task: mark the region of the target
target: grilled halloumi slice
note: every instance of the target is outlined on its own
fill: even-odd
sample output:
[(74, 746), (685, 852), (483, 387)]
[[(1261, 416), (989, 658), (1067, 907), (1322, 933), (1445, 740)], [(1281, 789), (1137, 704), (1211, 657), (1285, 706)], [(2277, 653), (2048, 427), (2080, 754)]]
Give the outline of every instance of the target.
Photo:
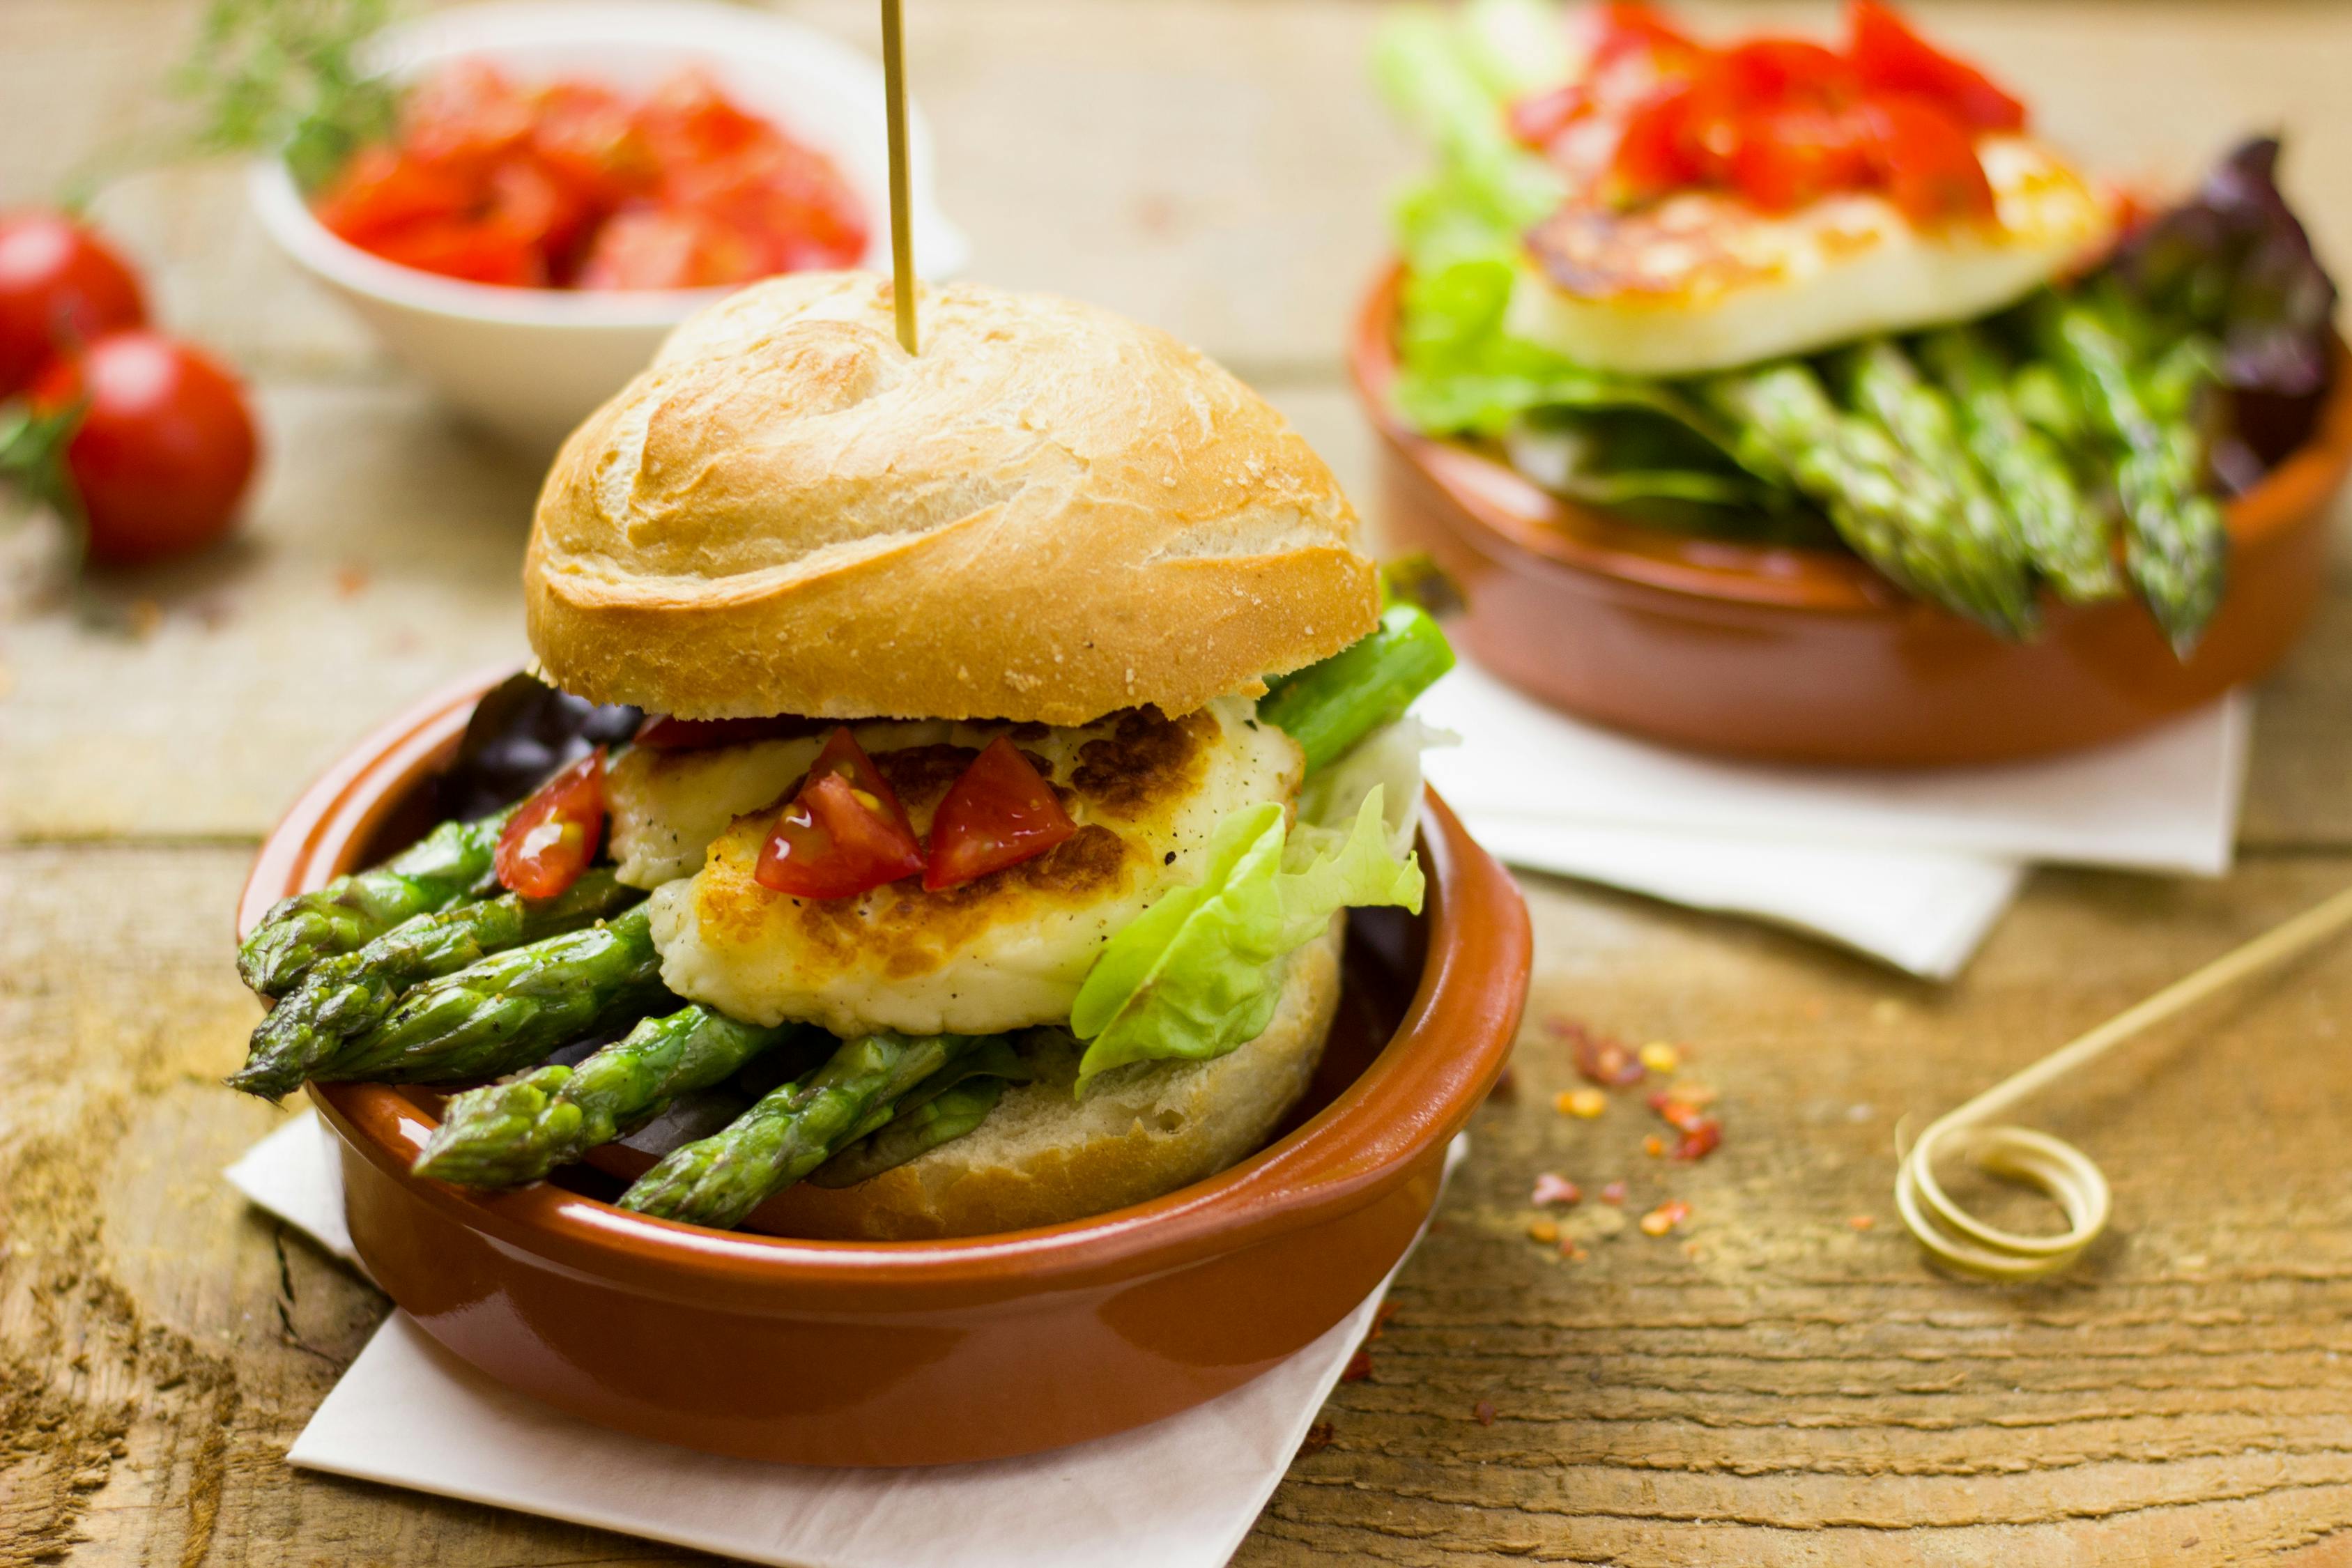
[[(931, 721), (852, 726), (923, 834), (948, 789), (990, 739), (1007, 733), (1051, 783), (1080, 831), (1048, 853), (958, 888), (928, 893), (911, 880), (835, 901), (797, 899), (760, 886), (752, 875), (776, 807), (814, 760), (821, 736), (677, 753), (631, 752), (615, 763), (610, 783), (614, 847), (625, 880), (658, 884), (650, 906), (666, 982), (673, 991), (751, 1022), (811, 1021), (845, 1036), (870, 1029), (987, 1033), (1066, 1021), (1078, 986), (1103, 944), (1169, 887), (1196, 879), (1200, 855), (1223, 816), (1255, 803), (1295, 799), (1304, 767), (1296, 742), (1255, 718), (1252, 700), (1229, 697), (1176, 721), (1146, 709), (1072, 729)], [(672, 880), (665, 877), (690, 860), (700, 868)]]
[(1532, 231), (1507, 317), (1507, 331), (1585, 366), (1633, 374), (1670, 375), (1702, 373), (1817, 350), (1871, 334), (1967, 319), (2006, 306), (2102, 250), (2113, 235), (2111, 206), (2080, 174), (2047, 148), (2026, 137), (1985, 137), (1977, 147), (1996, 202), (1993, 221), (1920, 227), (1875, 193), (1834, 195), (1788, 215), (1766, 215), (1729, 194), (1694, 190), (1634, 211), (1571, 203)]

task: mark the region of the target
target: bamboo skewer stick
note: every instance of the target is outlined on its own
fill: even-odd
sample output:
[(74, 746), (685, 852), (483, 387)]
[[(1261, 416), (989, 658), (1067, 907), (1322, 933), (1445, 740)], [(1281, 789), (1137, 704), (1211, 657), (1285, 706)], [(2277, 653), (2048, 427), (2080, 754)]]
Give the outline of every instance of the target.
[(902, 45), (901, 0), (880, 0), (885, 80), (894, 304), (897, 335), (903, 349), (910, 355), (917, 353), (916, 286), (912, 255), (906, 98)]
[[(2135, 1037), (2242, 979), (2285, 963), (2352, 923), (2352, 889), (2348, 889), (2183, 978), (1939, 1118), (1906, 1151), (1900, 1149), (1895, 1200), (1906, 1226), (1930, 1253), (1952, 1266), (1990, 1279), (2013, 1281), (2042, 1278), (2069, 1266), (2104, 1230), (2112, 1208), (2110, 1186), (2095, 1163), (2071, 1144), (2044, 1133), (2013, 1126), (1987, 1127), (1980, 1124)], [(1980, 1222), (1948, 1195), (1935, 1178), (1933, 1163), (1948, 1140), (1990, 1174), (2037, 1188), (2061, 1205), (2070, 1223), (2057, 1235), (2026, 1236)]]

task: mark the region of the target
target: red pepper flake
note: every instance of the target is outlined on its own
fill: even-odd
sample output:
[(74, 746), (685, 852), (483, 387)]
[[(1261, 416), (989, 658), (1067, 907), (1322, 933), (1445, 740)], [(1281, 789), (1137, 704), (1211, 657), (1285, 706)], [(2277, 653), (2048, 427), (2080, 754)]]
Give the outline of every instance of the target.
[(1386, 1325), (1397, 1314), (1398, 1309), (1392, 1302), (1383, 1301), (1377, 1310), (1372, 1324), (1366, 1340), (1367, 1344), (1381, 1338)]
[(1665, 1236), (1689, 1216), (1691, 1211), (1688, 1204), (1681, 1200), (1669, 1200), (1643, 1215), (1638, 1223), (1643, 1234), (1655, 1237)]
[(1621, 1041), (1599, 1034), (1576, 1020), (1554, 1018), (1547, 1026), (1570, 1045), (1576, 1071), (1588, 1081), (1605, 1088), (1625, 1088), (1640, 1082), (1647, 1074), (1636, 1052)]
[(1682, 1134), (1670, 1152), (1673, 1159), (1683, 1162), (1694, 1162), (1703, 1158), (1719, 1145), (1722, 1140), (1721, 1123), (1713, 1118), (1705, 1118), (1690, 1131)]
[(1570, 1237), (1561, 1243), (1560, 1257), (1574, 1263), (1587, 1260), (1590, 1255), (1586, 1248)]
[(1323, 1421), (1310, 1426), (1297, 1451), (1297, 1458), (1302, 1459), (1313, 1457), (1330, 1446), (1336, 1435), (1332, 1422)]
[(1665, 1152), (1664, 1141), (1655, 1133), (1644, 1137), (1643, 1147), (1644, 1153), (1653, 1158), (1661, 1157)]
[(1553, 1173), (1540, 1173), (1535, 1181), (1530, 1202), (1539, 1207), (1556, 1204), (1573, 1205), (1581, 1201), (1582, 1192), (1578, 1184)]
[(1867, 1231), (1873, 1228), (1875, 1223), (1875, 1216), (1868, 1214), (1859, 1214), (1849, 1216), (1846, 1222), (1851, 1228), (1858, 1232)]
[[(1673, 1158), (1683, 1161), (1696, 1161), (1721, 1143), (1722, 1132), (1720, 1121), (1664, 1089), (1649, 1095), (1648, 1102), (1653, 1110), (1680, 1134), (1673, 1149)], [(1654, 1138), (1649, 1142), (1662, 1142)]]
[(1622, 1181), (1612, 1181), (1603, 1185), (1598, 1194), (1601, 1202), (1613, 1205), (1622, 1205), (1625, 1201), (1627, 1194), (1626, 1184)]
[(1483, 1399), (1477, 1402), (1474, 1409), (1474, 1416), (1482, 1426), (1491, 1426), (1495, 1422), (1496, 1412), (1492, 1401)]
[(1369, 1350), (1360, 1347), (1350, 1358), (1340, 1376), (1340, 1383), (1355, 1383), (1368, 1380), (1371, 1373), (1371, 1361)]

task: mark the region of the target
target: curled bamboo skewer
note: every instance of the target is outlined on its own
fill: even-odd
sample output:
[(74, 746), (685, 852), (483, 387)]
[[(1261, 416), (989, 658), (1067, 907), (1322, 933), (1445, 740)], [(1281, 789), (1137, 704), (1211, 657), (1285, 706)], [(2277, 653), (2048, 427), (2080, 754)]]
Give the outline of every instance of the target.
[[(2352, 889), (2347, 889), (2183, 978), (1937, 1119), (1900, 1156), (1895, 1198), (1906, 1226), (1930, 1253), (1956, 1268), (1997, 1280), (2042, 1279), (2068, 1266), (2102, 1233), (2112, 1211), (2111, 1190), (2097, 1165), (2071, 1144), (2047, 1134), (2019, 1127), (1980, 1125), (2131, 1038), (2242, 979), (2287, 962), (2352, 922)], [(1934, 1175), (1933, 1163), (1948, 1144), (1991, 1174), (2040, 1190), (2063, 1207), (2069, 1223), (2063, 1233), (2025, 1236), (1979, 1221), (1945, 1193)]]

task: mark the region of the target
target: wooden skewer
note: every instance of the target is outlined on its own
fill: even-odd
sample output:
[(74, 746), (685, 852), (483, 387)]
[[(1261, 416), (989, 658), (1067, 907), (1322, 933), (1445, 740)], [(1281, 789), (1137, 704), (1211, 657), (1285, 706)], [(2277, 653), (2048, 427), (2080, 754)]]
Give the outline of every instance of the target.
[(912, 254), (907, 120), (900, 0), (880, 0), (884, 59), (894, 302), (897, 336), (903, 349), (911, 355), (917, 353), (916, 287)]
[[(2099, 1168), (2075, 1147), (2047, 1134), (2013, 1126), (1985, 1127), (1980, 1124), (2141, 1033), (2233, 984), (2283, 963), (2352, 923), (2352, 889), (2347, 889), (2187, 976), (1935, 1121), (1900, 1157), (1895, 1198), (1905, 1223), (1932, 1255), (1961, 1269), (1998, 1280), (2038, 1279), (2066, 1268), (2102, 1233), (2111, 1212), (2111, 1190)], [(1985, 1224), (1969, 1214), (1942, 1191), (1932, 1166), (1948, 1139), (1990, 1174), (2040, 1189), (2061, 1205), (2070, 1221), (2065, 1232), (2048, 1236), (2026, 1236)]]

